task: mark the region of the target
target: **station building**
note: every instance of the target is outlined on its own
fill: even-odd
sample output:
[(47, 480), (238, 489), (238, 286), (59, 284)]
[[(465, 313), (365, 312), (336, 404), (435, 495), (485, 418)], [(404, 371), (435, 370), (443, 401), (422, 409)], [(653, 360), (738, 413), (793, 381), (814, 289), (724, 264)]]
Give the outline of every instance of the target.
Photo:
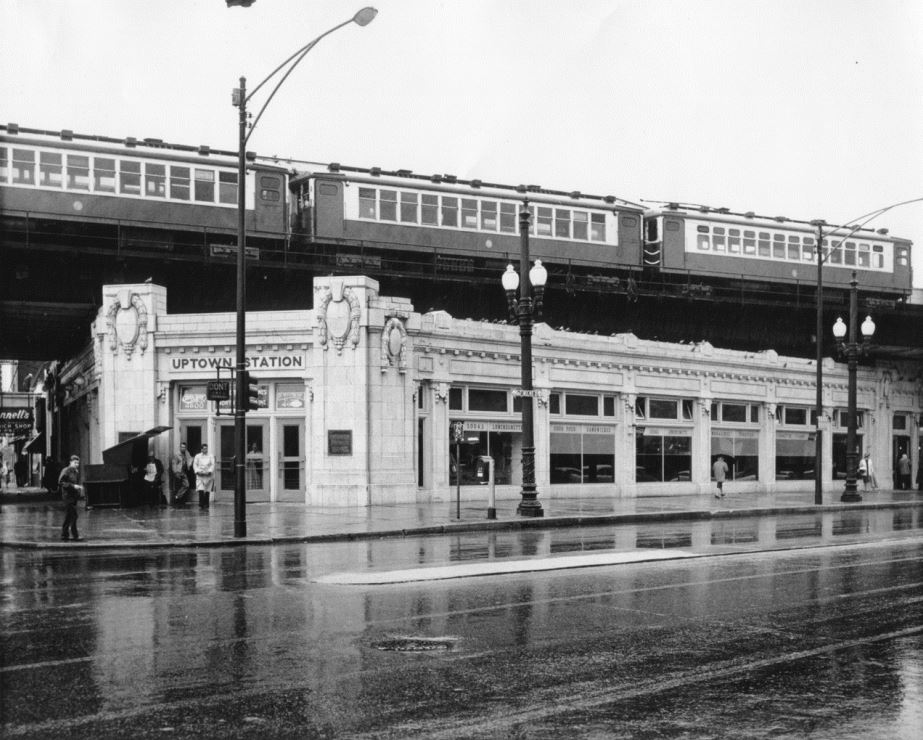
[[(371, 507), (395, 503), (452, 501), (458, 489), (465, 500), (484, 499), (489, 474), (483, 457), (491, 457), (498, 499), (518, 499), (521, 480), (520, 345), (519, 326), (459, 319), (441, 311), (417, 312), (408, 299), (381, 296), (375, 279), (359, 276), (314, 278), (310, 309), (247, 313), (246, 355), (250, 372), (260, 383), (260, 409), (247, 413), (247, 501)], [(711, 463), (722, 454), (731, 468), (728, 489), (738, 494), (814, 490), (816, 365), (813, 360), (779, 356), (775, 351), (747, 352), (723, 349), (705, 342), (678, 344), (642, 340), (631, 334), (603, 336), (557, 331), (540, 322), (533, 332), (536, 474), (539, 497), (673, 495), (711, 491)], [(206, 382), (228, 375), (236, 359), (235, 313), (170, 314), (166, 288), (146, 283), (104, 286), (101, 307), (85, 350), (58, 369), (59, 404), (51, 419), (62, 458), (76, 452), (88, 463), (101, 463), (103, 451), (149, 431), (151, 450), (165, 463), (183, 440), (194, 454), (205, 442), (218, 460), (217, 499), (234, 501), (234, 421), (227, 406), (206, 399)], [(906, 451), (918, 469), (923, 388), (918, 365), (888, 362), (858, 368), (858, 450), (871, 452), (881, 487), (891, 487), (895, 459)], [(823, 489), (841, 491), (845, 474), (847, 367), (829, 358), (823, 361)]]

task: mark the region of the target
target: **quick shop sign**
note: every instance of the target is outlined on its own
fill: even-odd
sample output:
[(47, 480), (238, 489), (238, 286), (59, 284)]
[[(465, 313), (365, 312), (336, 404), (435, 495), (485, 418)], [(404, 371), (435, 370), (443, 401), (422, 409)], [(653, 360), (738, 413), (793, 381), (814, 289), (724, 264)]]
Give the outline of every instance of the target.
[[(236, 360), (231, 356), (197, 355), (171, 355), (168, 360), (168, 371), (172, 374), (203, 373), (214, 373), (221, 369), (230, 369), (236, 367)], [(264, 371), (304, 370), (306, 366), (306, 358), (303, 352), (269, 352), (250, 355), (246, 357), (246, 369), (256, 372)]]

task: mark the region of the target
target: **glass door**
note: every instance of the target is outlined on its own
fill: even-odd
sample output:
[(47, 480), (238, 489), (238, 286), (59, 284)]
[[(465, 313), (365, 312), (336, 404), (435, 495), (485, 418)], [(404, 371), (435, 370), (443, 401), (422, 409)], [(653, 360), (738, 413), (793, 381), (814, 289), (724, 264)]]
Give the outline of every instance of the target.
[[(268, 442), (265, 422), (246, 425), (246, 469), (245, 474), (246, 498), (247, 503), (269, 501), (269, 481), (265, 455)], [(219, 454), (217, 462), (219, 472), (218, 491), (229, 493), (232, 501), (235, 488), (235, 430), (234, 423), (219, 426)], [(225, 495), (224, 500), (229, 500)]]
[(279, 468), (280, 484), (278, 500), (304, 502), (305, 487), (304, 422), (300, 421), (281, 422), (280, 430)]

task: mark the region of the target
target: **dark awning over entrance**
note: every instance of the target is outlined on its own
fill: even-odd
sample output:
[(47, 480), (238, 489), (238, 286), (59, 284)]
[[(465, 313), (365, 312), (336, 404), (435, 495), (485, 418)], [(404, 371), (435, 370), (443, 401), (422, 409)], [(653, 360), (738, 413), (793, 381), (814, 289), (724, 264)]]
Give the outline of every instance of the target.
[(148, 449), (148, 440), (171, 428), (166, 426), (157, 426), (141, 434), (124, 441), (103, 451), (102, 454), (104, 463), (108, 465), (120, 465), (125, 466), (142, 464), (147, 461)]
[(22, 450), (23, 454), (45, 454), (45, 436), (41, 434), (32, 438), (29, 442), (25, 444)]

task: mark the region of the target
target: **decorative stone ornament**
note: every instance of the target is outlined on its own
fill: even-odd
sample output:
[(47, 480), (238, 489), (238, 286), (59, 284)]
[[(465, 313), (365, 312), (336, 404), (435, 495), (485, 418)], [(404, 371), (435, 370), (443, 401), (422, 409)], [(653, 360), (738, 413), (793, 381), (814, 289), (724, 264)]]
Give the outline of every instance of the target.
[(147, 330), (148, 312), (144, 302), (137, 293), (131, 293), (127, 290), (120, 290), (107, 313), (107, 326), (110, 348), (116, 354), (121, 346), (127, 359), (130, 359), (136, 347), (140, 348), (142, 355), (148, 346), (148, 334)]
[(407, 333), (402, 320), (395, 317), (390, 317), (383, 328), (381, 344), (381, 371), (384, 372), (390, 367), (396, 366), (399, 373), (405, 373), (407, 368)]
[(334, 281), (329, 288), (324, 289), (324, 294), (318, 305), (316, 313), (319, 332), (318, 340), (325, 350), (329, 348), (328, 340), (332, 342), (338, 354), (342, 353), (343, 346), (348, 342), (354, 350), (359, 342), (359, 322), (361, 315), (361, 306), (358, 297), (340, 281)]

